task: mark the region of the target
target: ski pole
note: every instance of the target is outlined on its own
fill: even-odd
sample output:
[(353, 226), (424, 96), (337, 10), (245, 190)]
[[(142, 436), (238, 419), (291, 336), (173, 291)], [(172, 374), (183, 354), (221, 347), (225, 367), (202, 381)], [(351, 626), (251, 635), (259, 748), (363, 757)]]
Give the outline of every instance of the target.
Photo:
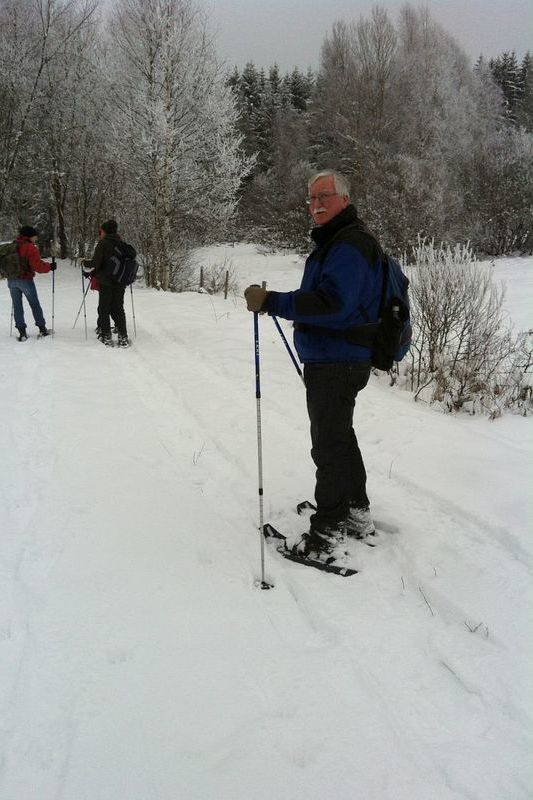
[[(52, 272), (52, 337), (55, 333), (55, 321), (54, 323), (55, 317), (55, 268)], [(52, 256), (52, 265), (57, 268), (55, 256)]]
[[(260, 366), (260, 360), (258, 312), (254, 312), (253, 320), (254, 332), (255, 368), (256, 394), (257, 422), (257, 440), (258, 462), (258, 484), (259, 506), (259, 531), (261, 546), (261, 579), (258, 585), (263, 589), (270, 589), (273, 585), (267, 582), (265, 578), (265, 544), (263, 530), (264, 523), (263, 516), (263, 482), (262, 449), (261, 412)], [(263, 288), (266, 288), (266, 282), (263, 282)]]
[(76, 318), (73, 325), (73, 329), (75, 328), (80, 314), (83, 307), (84, 309), (85, 305), (85, 298), (87, 294), (90, 287), (90, 283), (89, 283), (84, 291), (83, 299), (81, 303), (77, 313)]
[(277, 317), (271, 316), (275, 324), (288, 353), (297, 372), (300, 378), (305, 386), (305, 382), (302, 371), (290, 346), (278, 321)]
[(14, 305), (12, 301), (11, 310), (10, 329), (10, 337), (12, 336), (12, 332), (14, 313)]
[(134, 306), (133, 295), (133, 284), (130, 284), (131, 301), (132, 309), (133, 320), (134, 332), (134, 337), (136, 340), (136, 322)]

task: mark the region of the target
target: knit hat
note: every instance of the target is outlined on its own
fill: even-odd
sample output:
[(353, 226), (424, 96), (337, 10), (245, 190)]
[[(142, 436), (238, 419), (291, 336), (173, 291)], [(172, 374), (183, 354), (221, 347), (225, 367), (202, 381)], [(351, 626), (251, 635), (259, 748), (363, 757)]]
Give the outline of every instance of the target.
[(39, 235), (38, 230), (33, 227), (28, 225), (25, 225), (20, 228), (19, 233), (20, 236), (31, 238)]
[(118, 225), (115, 220), (111, 219), (101, 224), (101, 229), (107, 234), (112, 234), (110, 235), (116, 234), (118, 229)]

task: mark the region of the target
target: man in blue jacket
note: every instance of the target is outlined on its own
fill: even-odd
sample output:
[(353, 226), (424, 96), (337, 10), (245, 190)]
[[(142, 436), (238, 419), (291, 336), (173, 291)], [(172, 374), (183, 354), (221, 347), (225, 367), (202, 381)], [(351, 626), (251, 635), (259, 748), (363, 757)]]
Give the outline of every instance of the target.
[(295, 322), (294, 344), (304, 367), (308, 411), (311, 425), (312, 457), (317, 469), (315, 496), (317, 509), (311, 518), (310, 530), (294, 547), (302, 555), (313, 553), (328, 559), (344, 541), (346, 534), (362, 538), (375, 532), (366, 489), (366, 471), (353, 426), (355, 398), (368, 382), (371, 368), (369, 347), (350, 342), (346, 332), (355, 326), (377, 321), (382, 281), (382, 251), (380, 245), (357, 215), (356, 209), (350, 202), (348, 181), (339, 173), (329, 170), (317, 174), (309, 181), (307, 203), (315, 226), (311, 233), (315, 247), (306, 262), (300, 290), (281, 293), (250, 285), (245, 292), (248, 310), (278, 316)]

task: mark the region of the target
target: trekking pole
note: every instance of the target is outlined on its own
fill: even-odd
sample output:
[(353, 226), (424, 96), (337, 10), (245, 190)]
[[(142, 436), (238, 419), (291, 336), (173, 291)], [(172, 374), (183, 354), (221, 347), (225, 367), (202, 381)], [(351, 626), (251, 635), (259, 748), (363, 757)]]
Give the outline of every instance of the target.
[(132, 309), (133, 320), (134, 332), (134, 337), (136, 340), (136, 322), (134, 306), (133, 295), (133, 284), (130, 284), (131, 301)]
[[(55, 333), (55, 322), (54, 324), (55, 316), (55, 268), (52, 272), (52, 337)], [(57, 268), (55, 256), (52, 256), (52, 265)]]
[(290, 346), (278, 321), (277, 317), (271, 316), (275, 324), (294, 366), (300, 378), (305, 386), (305, 380), (302, 371)]
[[(83, 307), (84, 309), (85, 307), (85, 298), (89, 290), (90, 286), (90, 282), (89, 282), (86, 289), (85, 288), (83, 298), (82, 303), (81, 303), (77, 313), (76, 318), (73, 325), (73, 329), (75, 328), (80, 314)], [(87, 328), (86, 330), (86, 339), (87, 337)], [(85, 317), (86, 319), (86, 314)]]
[[(264, 521), (263, 518), (263, 479), (262, 456), (261, 406), (260, 373), (260, 360), (258, 312), (254, 312), (254, 317), (253, 321), (254, 327), (255, 370), (256, 388), (257, 424), (258, 475), (259, 515), (259, 531), (261, 546), (261, 579), (258, 583), (261, 589), (270, 589), (274, 585), (266, 581), (265, 576), (265, 544), (263, 532)], [(266, 289), (266, 281), (261, 285)]]
[(83, 294), (82, 302), (84, 314), (85, 339), (87, 341), (88, 336), (87, 333), (87, 324), (86, 305), (85, 301), (86, 295), (91, 283), (90, 279), (88, 279), (88, 284), (87, 288), (84, 293), (84, 285), (83, 281), (84, 279), (83, 270), (82, 266), (81, 271), (82, 290)]
[[(73, 329), (74, 329), (76, 325), (80, 314), (83, 307), (83, 300), (78, 310), (76, 318), (73, 325)], [(85, 293), (86, 295), (89, 288), (89, 286), (88, 285), (86, 291), (85, 289)]]

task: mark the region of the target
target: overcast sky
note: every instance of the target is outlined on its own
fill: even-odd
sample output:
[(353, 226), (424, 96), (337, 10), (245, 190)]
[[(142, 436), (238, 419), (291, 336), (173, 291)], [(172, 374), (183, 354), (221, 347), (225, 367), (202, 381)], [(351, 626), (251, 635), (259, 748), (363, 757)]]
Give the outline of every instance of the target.
[[(336, 20), (356, 21), (361, 14), (367, 16), (375, 2), (363, 0), (204, 0), (204, 5), (210, 12), (211, 25), (215, 29), (218, 55), (230, 68), (235, 65), (242, 68), (247, 61), (252, 61), (259, 67), (277, 63), (283, 72), (296, 66), (304, 70), (308, 67), (317, 68), (322, 39)], [(480, 52), (489, 57), (514, 49), (520, 59), (529, 50), (533, 51), (533, 0), (428, 0), (424, 4), (415, 1), (412, 6), (426, 5), (430, 10), (432, 17), (453, 35), (474, 62)], [(396, 22), (399, 9), (405, 4), (405, 0), (382, 0), (380, 4), (390, 12), (392, 19)]]

